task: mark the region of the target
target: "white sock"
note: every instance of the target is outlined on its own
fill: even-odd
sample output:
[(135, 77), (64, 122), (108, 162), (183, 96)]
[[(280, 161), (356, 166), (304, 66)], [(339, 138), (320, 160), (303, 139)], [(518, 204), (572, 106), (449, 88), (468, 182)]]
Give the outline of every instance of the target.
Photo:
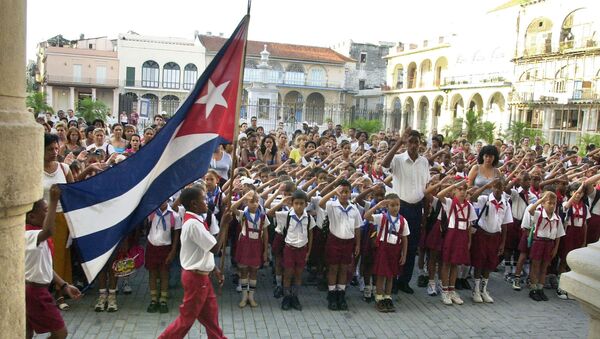
[(421, 268), (419, 270), (419, 275), (423, 276), (427, 275), (427, 271), (426, 273), (425, 269)]
[(282, 275), (276, 275), (276, 285), (278, 286), (282, 286)]
[(328, 285), (328, 290), (331, 291), (335, 291), (336, 289), (336, 285)]
[(474, 282), (474, 291), (480, 291), (481, 289), (480, 290), (481, 283), (481, 279), (475, 279)]
[(344, 291), (345, 291), (346, 285), (342, 285), (338, 284), (337, 286), (337, 290)]

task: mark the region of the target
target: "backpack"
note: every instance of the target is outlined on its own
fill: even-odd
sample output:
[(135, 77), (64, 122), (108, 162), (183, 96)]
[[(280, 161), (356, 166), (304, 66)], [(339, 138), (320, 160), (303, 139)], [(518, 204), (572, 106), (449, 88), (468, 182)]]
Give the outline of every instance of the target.
[[(288, 213), (286, 220), (286, 225), (285, 223), (283, 231), (282, 233), (284, 241), (287, 236), (287, 233), (288, 231), (291, 218), (291, 209)], [(308, 220), (307, 229), (308, 232), (310, 229), (311, 223), (311, 219), (312, 219), (309, 214), (308, 216)]]
[(594, 198), (592, 202), (590, 204), (589, 197), (585, 197), (587, 198), (583, 200), (585, 205), (587, 205), (591, 214), (592, 209), (593, 209), (600, 199), (600, 190), (596, 190), (596, 193)]

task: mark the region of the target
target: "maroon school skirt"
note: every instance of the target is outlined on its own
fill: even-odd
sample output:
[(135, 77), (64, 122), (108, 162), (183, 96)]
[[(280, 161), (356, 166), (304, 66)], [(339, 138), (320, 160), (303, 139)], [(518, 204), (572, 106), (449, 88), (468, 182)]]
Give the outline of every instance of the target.
[(54, 299), (46, 287), (35, 287), (29, 284), (26, 284), (26, 323), (35, 333), (39, 334), (57, 331), (65, 327), (64, 322), (59, 310), (54, 301)]
[(583, 247), (584, 237), (584, 228), (575, 226), (568, 226), (566, 230), (566, 235), (561, 238), (559, 248), (559, 255), (561, 260), (565, 260), (568, 253), (573, 250)]
[(470, 254), (468, 246), (469, 236), (466, 230), (459, 230), (455, 228), (449, 228), (444, 238), (442, 253), (442, 261), (445, 263), (449, 263), (455, 265), (470, 265)]
[(592, 214), (591, 214), (589, 219), (587, 221), (588, 226), (587, 231), (587, 236), (586, 243), (589, 244), (597, 242), (600, 238), (600, 215)]
[(365, 262), (372, 263), (375, 255), (376, 247), (374, 243), (375, 242), (374, 238), (378, 235), (376, 233), (373, 238), (371, 236), (376, 230), (374, 225), (370, 224), (368, 225), (369, 229), (363, 235), (361, 238), (361, 251), (360, 249), (361, 262)]
[(237, 243), (237, 247), (235, 255), (235, 259), (239, 265), (254, 267), (259, 267), (262, 265), (263, 249), (263, 241), (260, 237), (257, 239), (251, 239), (247, 236), (241, 235)]
[(382, 276), (390, 279), (400, 274), (400, 266), (399, 262), (402, 248), (401, 241), (395, 245), (383, 241), (379, 243), (379, 244), (375, 251), (375, 255), (373, 271), (372, 273), (377, 276)]
[(531, 246), (530, 255), (529, 255), (531, 260), (537, 260), (549, 262), (553, 259), (552, 252), (555, 245), (555, 241), (550, 239), (534, 239)]
[(324, 262), (325, 252), (326, 236), (323, 232), (319, 227), (314, 227), (311, 231), (313, 236), (310, 257), (310, 261), (312, 265), (316, 265)]
[(341, 239), (337, 237), (330, 233), (327, 238), (326, 247), (326, 261), (328, 265), (350, 265), (353, 260), (353, 252), (355, 244), (355, 238), (347, 239)]
[(145, 268), (149, 270), (167, 270), (166, 260), (172, 248), (172, 245), (160, 246), (154, 246), (148, 241), (146, 245), (145, 258)]
[(522, 221), (514, 218), (513, 222), (507, 225), (507, 232), (506, 236), (505, 249), (510, 250), (518, 250), (519, 243), (521, 235), (521, 225)]
[(427, 249), (436, 251), (441, 252), (444, 242), (441, 231), (441, 221), (437, 220), (434, 224), (430, 232), (428, 232), (426, 241), (425, 246)]
[(308, 251), (308, 246), (306, 245), (300, 248), (298, 248), (285, 244), (283, 251), (283, 261), (282, 266), (287, 269), (303, 269), (306, 265), (306, 258)]
[(471, 252), (471, 265), (476, 268), (486, 270), (494, 270), (498, 265), (500, 261), (498, 254), (498, 252), (502, 239), (501, 233), (496, 233), (494, 234), (488, 233), (480, 229), (478, 229), (476, 233), (472, 235)]
[(522, 253), (529, 254), (530, 249), (529, 248), (528, 243), (529, 229), (521, 229), (521, 234), (518, 247), (518, 251)]

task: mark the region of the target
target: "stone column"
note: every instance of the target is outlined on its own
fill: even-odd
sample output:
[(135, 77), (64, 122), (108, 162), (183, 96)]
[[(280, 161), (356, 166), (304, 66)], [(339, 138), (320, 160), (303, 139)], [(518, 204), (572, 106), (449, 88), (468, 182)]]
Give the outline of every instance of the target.
[[(51, 86), (46, 86), (46, 101), (48, 105), (54, 109), (53, 102), (53, 87)], [(40, 112), (35, 112), (38, 113)]]
[(590, 318), (588, 338), (600, 338), (600, 241), (585, 247), (570, 252), (567, 257), (567, 262), (572, 271), (561, 274), (560, 284), (560, 288), (568, 292), (570, 296), (576, 298), (580, 303), (584, 311), (589, 314)]
[(97, 99), (97, 93), (96, 88), (92, 88), (92, 97), (91, 95), (92, 101), (96, 101)]
[(33, 116), (25, 110), (25, 80), (26, 0), (4, 0), (0, 13), (0, 76), (0, 139), (0, 153), (3, 159), (0, 163), (0, 203), (0, 262), (4, 266), (0, 278), (0, 300), (2, 300), (2, 310), (0, 318), (0, 336), (7, 338), (22, 338), (25, 334), (24, 256), (24, 217), (26, 212), (31, 209), (32, 203), (42, 197), (41, 175), (43, 166), (43, 141), (42, 136), (43, 128), (34, 121)]
[(69, 87), (70, 92), (69, 93), (69, 108), (75, 110), (76, 106), (75, 97), (75, 88), (73, 87)]
[(112, 108), (112, 112), (116, 112), (120, 115), (121, 112), (119, 110), (119, 90), (120, 89), (116, 88), (114, 89), (113, 90), (113, 99)]

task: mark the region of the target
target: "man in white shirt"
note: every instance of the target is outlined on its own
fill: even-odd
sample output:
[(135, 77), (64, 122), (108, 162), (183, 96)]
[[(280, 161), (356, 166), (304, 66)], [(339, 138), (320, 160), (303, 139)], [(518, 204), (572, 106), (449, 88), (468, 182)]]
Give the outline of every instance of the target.
[(197, 319), (204, 325), (209, 338), (225, 338), (218, 322), (218, 307), (215, 294), (208, 274), (214, 273), (221, 287), (224, 281), (223, 275), (215, 265), (214, 254), (221, 248), (223, 237), (219, 237), (219, 241), (210, 233), (208, 224), (202, 216), (208, 210), (204, 191), (200, 186), (196, 185), (183, 190), (179, 198), (186, 211), (184, 216), (180, 239), (181, 244), (180, 257), (182, 269), (182, 283), (184, 290), (183, 303), (180, 307), (180, 316), (172, 322), (158, 338), (184, 338)]
[[(400, 213), (408, 222), (410, 233), (408, 241), (408, 253), (402, 276), (398, 280), (396, 285), (394, 291), (398, 289), (406, 293), (410, 294), (414, 293), (413, 289), (408, 285), (412, 277), (416, 252), (420, 235), (420, 228), (422, 220), (422, 215), (424, 192), (430, 179), (430, 168), (429, 161), (424, 157), (419, 155), (418, 150), (420, 144), (421, 136), (418, 131), (407, 129), (404, 135), (405, 143), (401, 142), (396, 142), (384, 159), (381, 166), (388, 170), (393, 174), (392, 183), (394, 192), (401, 198)], [(396, 154), (403, 143), (407, 146), (407, 150), (400, 154)]]
[(25, 259), (26, 301), (26, 338), (32, 338), (34, 332), (38, 334), (51, 332), (51, 338), (66, 338), (68, 333), (64, 322), (51, 294), (48, 289), (51, 283), (55, 284), (56, 289), (59, 289), (74, 299), (80, 298), (81, 294), (77, 288), (67, 283), (53, 271), (52, 262), (52, 254), (54, 247), (51, 237), (54, 233), (56, 212), (60, 191), (57, 185), (53, 185), (50, 190), (50, 201), (48, 205), (43, 199), (34, 203), (32, 210), (26, 214), (26, 223), (25, 242), (26, 246)]

